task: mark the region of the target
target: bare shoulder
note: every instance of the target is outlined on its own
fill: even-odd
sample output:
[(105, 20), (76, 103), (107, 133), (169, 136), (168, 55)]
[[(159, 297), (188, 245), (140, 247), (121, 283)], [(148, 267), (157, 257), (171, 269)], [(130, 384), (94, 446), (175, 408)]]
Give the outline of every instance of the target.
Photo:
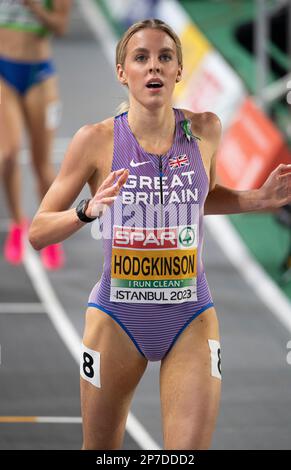
[(81, 127), (76, 133), (73, 138), (74, 146), (81, 146), (88, 151), (93, 148), (94, 148), (96, 152), (96, 148), (102, 147), (108, 143), (113, 137), (113, 124), (114, 118), (110, 118), (103, 121), (97, 123), (91, 124), (87, 124)]
[(195, 113), (191, 111), (182, 109), (183, 112), (186, 118), (191, 120), (191, 125), (193, 133), (199, 137), (212, 143), (216, 144), (220, 139), (222, 131), (222, 126), (221, 121), (217, 115), (213, 112), (209, 112)]
[(71, 141), (69, 147), (68, 152), (73, 160), (78, 159), (79, 164), (82, 157), (82, 164), (88, 163), (94, 166), (98, 165), (98, 156), (103, 155), (106, 150), (113, 144), (113, 118), (110, 118), (98, 123), (84, 125), (76, 132)]

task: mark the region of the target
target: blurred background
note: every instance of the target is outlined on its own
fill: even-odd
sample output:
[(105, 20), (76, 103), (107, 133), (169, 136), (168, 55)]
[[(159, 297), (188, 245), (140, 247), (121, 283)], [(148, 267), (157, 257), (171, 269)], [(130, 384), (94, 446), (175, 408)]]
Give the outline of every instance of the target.
[[(84, 124), (97, 122), (115, 114), (117, 106), (124, 100), (124, 91), (117, 82), (114, 69), (115, 45), (122, 32), (135, 21), (149, 17), (157, 17), (169, 23), (182, 39), (184, 58), (184, 79), (175, 89), (174, 104), (197, 112), (210, 111), (217, 113), (223, 123), (223, 136), (217, 159), (218, 182), (237, 189), (259, 188), (278, 163), (291, 163), (291, 0), (75, 0), (71, 11), (69, 31), (64, 37), (53, 39), (54, 59), (59, 78), (62, 115), (51, 155), (57, 171), (72, 136)], [(207, 217), (204, 250), (205, 268), (220, 322), (223, 365), (223, 382), (221, 407), (212, 447), (216, 449), (291, 449), (291, 372), (288, 355), (291, 330), (291, 209), (286, 206), (274, 213), (244, 214), (225, 217)], [(82, 441), (79, 396), (78, 348), (83, 331), (85, 309), (89, 292), (101, 274), (103, 262), (102, 243), (94, 239), (94, 227), (85, 227), (64, 242), (66, 265), (58, 271), (44, 271), (38, 256), (30, 247), (23, 265), (13, 267), (0, 258), (0, 449), (79, 449)], [(150, 363), (134, 397), (124, 444), (125, 449), (162, 448), (159, 396), (159, 363)], [(28, 217), (32, 218), (38, 206), (34, 191), (34, 182), (30, 166), (29, 142), (24, 132), (20, 157), (23, 204)], [(4, 196), (0, 192), (0, 240), (3, 245), (9, 222)], [(87, 186), (78, 199), (89, 194)]]

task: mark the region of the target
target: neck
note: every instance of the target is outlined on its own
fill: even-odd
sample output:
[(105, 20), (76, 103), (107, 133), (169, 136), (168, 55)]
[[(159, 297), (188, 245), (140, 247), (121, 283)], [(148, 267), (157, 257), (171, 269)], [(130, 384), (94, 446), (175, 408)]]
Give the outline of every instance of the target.
[(175, 128), (175, 117), (172, 106), (166, 106), (150, 110), (138, 104), (131, 104), (128, 113), (128, 121), (131, 129), (134, 134), (139, 140), (144, 141), (159, 142), (173, 136)]

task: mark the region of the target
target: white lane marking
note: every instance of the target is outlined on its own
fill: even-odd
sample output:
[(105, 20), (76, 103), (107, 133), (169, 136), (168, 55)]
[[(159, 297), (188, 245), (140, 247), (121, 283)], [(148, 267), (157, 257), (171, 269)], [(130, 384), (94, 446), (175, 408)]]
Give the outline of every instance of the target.
[(127, 421), (126, 428), (136, 442), (142, 449), (147, 450), (161, 450), (161, 449), (138, 419), (130, 412)]
[[(81, 340), (76, 330), (56, 296), (48, 278), (37, 255), (31, 247), (27, 243), (24, 265), (36, 292), (44, 305), (51, 320), (61, 338), (69, 350), (79, 366), (80, 362)], [(159, 450), (160, 448), (137, 419), (129, 412), (126, 426), (126, 430), (140, 447), (145, 450)]]
[(82, 418), (80, 417), (36, 417), (36, 422), (39, 423), (48, 423), (67, 424), (82, 424)]
[(24, 266), (35, 290), (46, 310), (56, 330), (74, 358), (79, 366), (81, 342), (81, 339), (58, 299), (51, 285), (47, 275), (42, 266), (40, 259), (36, 253), (27, 242), (26, 247), (24, 261)]
[(110, 26), (105, 19), (103, 14), (94, 1), (90, 0), (77, 0), (77, 3), (82, 14), (87, 23), (95, 37), (100, 42), (106, 57), (109, 61), (111, 65), (115, 67), (115, 54), (116, 38), (112, 31)]
[[(57, 331), (79, 366), (79, 356), (81, 345), (81, 339), (68, 318), (63, 308), (58, 300), (44, 271), (37, 255), (27, 243), (24, 265), (35, 289), (39, 297), (43, 303), (43, 308), (48, 314)], [(145, 450), (159, 450), (160, 448), (143, 426), (130, 411), (127, 419), (126, 430), (140, 447)], [(6, 232), (9, 229), (10, 219), (0, 219), (0, 231)], [(63, 139), (63, 148), (60, 147), (60, 153), (64, 151), (69, 141), (68, 139)]]
[[(82, 424), (82, 417), (49, 417), (43, 416), (45, 417), (23, 416), (0, 416), (0, 423), (17, 423), (21, 422), (34, 423), (42, 423), (65, 424)], [(138, 429), (141, 442), (137, 443), (141, 445), (141, 443), (152, 438), (149, 435), (136, 419), (131, 413), (129, 416), (129, 425)]]
[(0, 314), (39, 314), (46, 313), (46, 311), (44, 307), (41, 303), (28, 303), (30, 302), (22, 303), (18, 303), (9, 302), (5, 303), (0, 303)]
[(213, 237), (217, 242), (222, 250), (241, 275), (256, 293), (260, 299), (289, 332), (291, 332), (291, 304), (288, 298), (272, 280), (255, 259), (251, 255), (229, 220), (224, 216), (213, 216), (206, 216), (204, 220)]
[[(78, 4), (81, 12), (88, 25), (95, 36), (102, 46), (107, 59), (109, 61), (113, 68), (115, 68), (115, 48), (117, 40), (110, 26), (107, 22), (97, 4), (97, 3), (91, 0), (78, 0)], [(139, 421), (130, 412), (127, 420), (126, 429), (131, 436), (139, 445), (143, 450), (160, 450), (160, 448), (156, 442), (152, 438)]]
[(0, 423), (43, 423), (66, 424), (81, 424), (82, 422), (82, 418), (80, 417), (57, 417), (35, 416), (0, 416)]

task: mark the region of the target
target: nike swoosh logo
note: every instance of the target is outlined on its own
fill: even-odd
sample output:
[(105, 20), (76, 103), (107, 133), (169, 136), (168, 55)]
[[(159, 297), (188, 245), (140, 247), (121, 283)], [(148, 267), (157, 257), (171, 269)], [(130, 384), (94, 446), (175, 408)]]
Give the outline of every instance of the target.
[(135, 162), (132, 160), (131, 159), (130, 165), (131, 167), (135, 167), (143, 165), (147, 163), (150, 163), (150, 161), (139, 162)]

